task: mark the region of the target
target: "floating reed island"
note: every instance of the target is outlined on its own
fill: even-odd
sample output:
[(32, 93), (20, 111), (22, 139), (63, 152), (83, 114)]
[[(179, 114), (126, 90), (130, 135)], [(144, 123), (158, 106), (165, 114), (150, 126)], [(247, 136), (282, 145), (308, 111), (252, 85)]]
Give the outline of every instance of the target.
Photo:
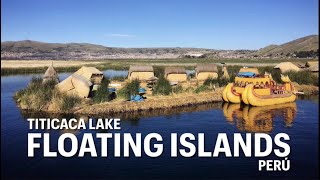
[[(222, 90), (230, 81), (234, 81), (239, 69), (232, 68), (229, 74), (225, 64), (220, 68), (215, 64), (197, 64), (195, 70), (187, 73), (184, 67), (163, 67), (141, 66), (131, 66), (128, 72), (127, 78), (109, 78), (104, 76), (104, 73), (94, 67), (82, 67), (64, 80), (60, 82), (58, 75), (51, 63), (43, 77), (33, 78), (27, 87), (17, 92), (14, 97), (18, 106), (22, 109), (32, 112), (70, 113), (94, 115), (95, 114), (111, 114), (118, 113), (147, 111), (163, 109), (168, 109), (176, 107), (186, 107), (194, 105), (218, 102), (222, 102)], [(301, 91), (307, 90), (313, 94), (318, 93), (318, 86), (303, 85), (295, 84), (296, 88)]]
[(200, 104), (204, 104), (216, 102), (221, 102), (222, 100), (221, 96), (222, 88), (220, 88), (214, 92), (204, 92), (200, 94), (194, 95), (196, 94), (184, 93), (167, 96), (158, 96), (149, 98), (142, 102), (132, 102), (128, 101), (122, 102), (107, 102), (84, 107), (74, 112), (77, 114), (95, 115), (96, 114), (111, 114), (125, 112), (131, 112), (148, 111), (162, 109), (169, 109), (179, 107), (184, 107), (196, 105)]

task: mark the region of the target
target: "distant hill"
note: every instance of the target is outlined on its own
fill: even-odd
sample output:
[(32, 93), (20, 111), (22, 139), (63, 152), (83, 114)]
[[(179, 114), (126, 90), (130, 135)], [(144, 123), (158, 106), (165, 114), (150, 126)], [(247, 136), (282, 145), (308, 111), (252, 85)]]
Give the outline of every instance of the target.
[(15, 52), (24, 52), (28, 53), (39, 52), (47, 52), (58, 51), (56, 52), (63, 51), (80, 51), (97, 52), (106, 50), (106, 47), (99, 45), (90, 44), (86, 43), (70, 43), (66, 44), (56, 43), (47, 43), (35, 41), (27, 40), (23, 40), (25, 41), (10, 41), (2, 42), (1, 45), (1, 53), (2, 51)]
[[(107, 47), (100, 45), (85, 43), (48, 43), (28, 40), (20, 41), (11, 41), (1, 42), (1, 59), (10, 59), (14, 60), (25, 59), (25, 60), (32, 59), (64, 60), (79, 59), (79, 60), (84, 59), (88, 60), (93, 59), (121, 59), (148, 58), (152, 59), (159, 58), (262, 58), (267, 57), (271, 58), (292, 57), (297, 56), (298, 52), (304, 52), (299, 55), (307, 56), (311, 53), (305, 53), (304, 51), (317, 51), (319, 47), (318, 45), (319, 39), (319, 35), (311, 35), (280, 45), (271, 45), (258, 50), (219, 50), (199, 48), (182, 48), (178, 47), (170, 48), (125, 48)], [(310, 55), (314, 56), (313, 52)]]
[(11, 41), (1, 42), (1, 59), (96, 59), (119, 58), (176, 58), (180, 56), (189, 52), (207, 53), (214, 51), (209, 49), (195, 48), (131, 48), (125, 48), (105, 47), (105, 46), (86, 43), (68, 43), (64, 44), (60, 43), (48, 43), (26, 40), (22, 41)]
[(105, 53), (177, 53), (181, 52), (185, 53), (191, 50), (202, 51), (206, 51), (206, 49), (190, 48), (125, 48), (105, 47), (105, 46), (86, 43), (68, 43), (64, 44), (60, 43), (47, 43), (35, 41), (27, 40), (22, 41), (7, 41), (1, 43), (1, 51), (14, 52), (18, 52), (33, 53), (42, 52), (46, 53), (51, 52), (64, 52), (69, 51), (74, 52)]
[(317, 51), (319, 48), (319, 36), (317, 35), (311, 35), (309, 36), (303, 37), (286, 43), (279, 45), (271, 45), (258, 50), (258, 51), (254, 53), (255, 55), (262, 56), (283, 56), (287, 55), (296, 53), (294, 52), (309, 51)]

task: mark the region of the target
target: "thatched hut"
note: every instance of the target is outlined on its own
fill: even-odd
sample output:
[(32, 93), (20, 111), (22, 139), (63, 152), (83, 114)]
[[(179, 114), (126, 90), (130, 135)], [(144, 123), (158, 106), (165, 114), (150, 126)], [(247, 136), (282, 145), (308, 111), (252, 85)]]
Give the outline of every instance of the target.
[(305, 65), (308, 71), (311, 71), (313, 75), (317, 75), (318, 77), (319, 73), (319, 61), (307, 61)]
[(214, 64), (198, 64), (195, 69), (196, 73), (197, 74), (195, 74), (198, 81), (203, 81), (210, 77), (215, 79), (218, 78), (218, 69), (216, 65)]
[(81, 67), (80, 69), (70, 76), (55, 86), (59, 89), (60, 92), (69, 94), (76, 95), (82, 98), (86, 98), (89, 97), (94, 85), (100, 85), (103, 78), (103, 73), (97, 69), (93, 67)]
[(280, 70), (282, 74), (283, 73), (290, 71), (299, 71), (303, 70), (305, 66), (304, 65), (300, 63), (286, 62), (282, 62), (280, 63), (276, 66), (273, 68)]
[(239, 73), (247, 72), (256, 73), (254, 74), (259, 74), (259, 72), (257, 68), (253, 68), (243, 67), (245, 68), (241, 68), (239, 71)]
[(58, 75), (56, 71), (53, 66), (53, 62), (48, 68), (43, 76), (43, 83), (49, 81), (49, 80), (53, 80), (57, 83), (59, 83), (59, 80)]
[(129, 71), (128, 74), (128, 78), (129, 80), (138, 79), (144, 81), (145, 81), (151, 78), (152, 77), (154, 77), (154, 71), (152, 66), (145, 66), (147, 65), (142, 66), (134, 65), (130, 65)]
[(96, 68), (94, 67), (88, 67), (85, 66), (81, 67), (78, 71), (77, 70), (74, 74), (82, 76), (87, 80), (94, 84), (94, 85), (98, 84), (97, 85), (101, 84), (101, 82), (103, 78), (103, 72), (102, 72)]
[(93, 84), (88, 80), (82, 76), (81, 75), (73, 74), (55, 86), (60, 90), (58, 91), (65, 93), (69, 95), (74, 95), (78, 96), (82, 98), (86, 98), (89, 97), (91, 89)]
[(166, 67), (164, 71), (164, 76), (168, 81), (173, 82), (182, 82), (187, 81), (187, 75), (186, 71), (184, 67)]

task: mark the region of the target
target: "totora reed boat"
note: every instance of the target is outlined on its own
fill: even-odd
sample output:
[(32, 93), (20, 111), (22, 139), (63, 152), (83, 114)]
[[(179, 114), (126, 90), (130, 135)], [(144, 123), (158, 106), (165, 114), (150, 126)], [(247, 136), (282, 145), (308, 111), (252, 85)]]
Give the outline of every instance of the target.
[(278, 84), (273, 80), (271, 75), (267, 73), (261, 76), (256, 68), (241, 68), (238, 74), (235, 78), (235, 83), (229, 83), (225, 88), (222, 93), (222, 97), (225, 102), (238, 103), (242, 103), (254, 106), (263, 106), (279, 104), (296, 101), (296, 94), (295, 89), (288, 76), (281, 75), (281, 79), (284, 84)]

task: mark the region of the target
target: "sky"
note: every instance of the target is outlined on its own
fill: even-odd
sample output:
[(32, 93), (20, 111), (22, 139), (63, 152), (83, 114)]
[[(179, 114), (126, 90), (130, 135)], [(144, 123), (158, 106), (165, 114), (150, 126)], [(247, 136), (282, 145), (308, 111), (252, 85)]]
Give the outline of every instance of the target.
[(319, 28), (318, 0), (157, 0), (66, 0), (1, 0), (1, 41), (31, 40), (54, 43), (68, 43), (73, 42), (98, 44), (111, 47), (189, 47), (219, 49), (258, 49), (271, 44), (281, 44), (307, 35), (318, 34)]

